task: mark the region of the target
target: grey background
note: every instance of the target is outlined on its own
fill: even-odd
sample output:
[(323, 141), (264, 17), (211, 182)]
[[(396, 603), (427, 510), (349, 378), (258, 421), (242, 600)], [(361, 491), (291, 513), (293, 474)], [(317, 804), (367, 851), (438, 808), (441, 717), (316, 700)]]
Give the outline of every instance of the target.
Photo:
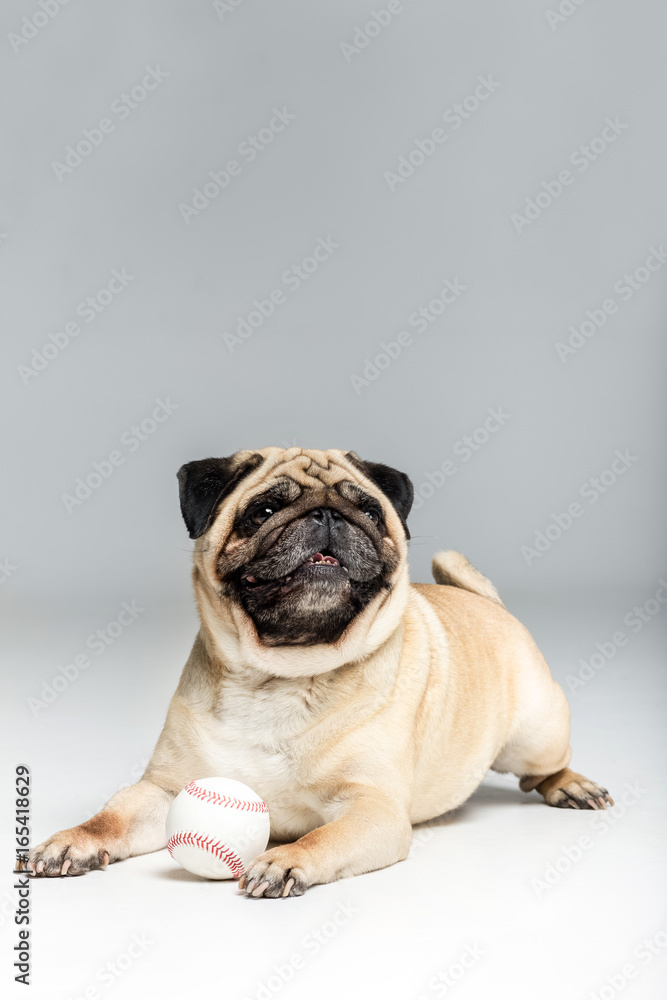
[[(412, 519), (414, 578), (426, 579), (433, 547), (460, 547), (502, 587), (542, 588), (652, 582), (664, 566), (656, 535), (664, 485), (658, 442), (666, 411), (658, 388), (663, 357), (664, 272), (659, 272), (564, 364), (554, 346), (611, 294), (614, 281), (638, 267), (665, 235), (662, 10), (656, 3), (584, 5), (553, 31), (535, 2), (448, 4), (416, 0), (348, 64), (340, 48), (373, 8), (363, 4), (260, 3), (246, 0), (221, 21), (209, 3), (84, 4), (65, 6), (16, 56), (7, 43), (2, 74), (7, 155), (3, 171), (3, 310), (8, 338), (2, 392), (7, 417), (5, 549), (18, 568), (11, 585), (13, 596), (69, 599), (96, 591), (182, 592), (186, 575), (177, 548), (187, 546), (176, 500), (175, 472), (183, 461), (276, 443), (348, 448), (406, 470), (418, 485), (484, 420), (488, 407), (502, 406), (512, 418)], [(640, 460), (545, 556), (528, 567), (519, 550), (627, 446)], [(330, 233), (341, 248), (232, 355), (222, 336), (281, 280), (281, 274)], [(77, 303), (106, 284), (113, 268), (126, 268), (135, 281), (42, 372), (24, 385), (17, 368), (75, 313)], [(85, 504), (68, 514), (61, 500), (165, 394), (180, 408)], [(502, 86), (393, 194), (382, 175), (489, 73)], [(468, 290), (359, 396), (349, 379), (406, 325), (408, 316), (456, 275)], [(572, 151), (599, 135), (609, 115), (629, 126), (535, 223), (517, 235), (509, 217), (564, 167)], [(267, 124), (276, 105), (297, 118), (188, 226), (177, 207), (234, 155), (240, 141)], [(149, 64), (170, 75), (61, 183), (50, 165), (109, 113), (111, 102), (140, 82)], [(24, 7), (10, 4), (2, 12), (3, 32), (16, 31)]]
[[(664, 9), (656, 0), (588, 0), (552, 28), (546, 15), (557, 3), (414, 0), (348, 62), (341, 49), (384, 3), (244, 0), (220, 18), (211, 2), (71, 2), (15, 51), (8, 36), (40, 7), (12, 1), (0, 10), (4, 154), (0, 219), (5, 360), (1, 374), (4, 434), (1, 559), (11, 568), (3, 574), (6, 782), (20, 758), (35, 768), (35, 836), (74, 823), (139, 774), (156, 738), (196, 627), (189, 577), (191, 547), (178, 508), (175, 472), (184, 461), (270, 444), (344, 448), (408, 471), (418, 488), (446, 459), (456, 459), (457, 471), (410, 518), (412, 578), (426, 581), (435, 549), (459, 548), (492, 579), (512, 610), (532, 628), (560, 681), (621, 627), (628, 611), (652, 598), (664, 573), (664, 333), (666, 264), (625, 303), (612, 287), (666, 240)], [(571, 701), (578, 746), (589, 736), (588, 758), (577, 762), (609, 784), (624, 775), (627, 719), (642, 738), (641, 761), (665, 751), (659, 728), (664, 680), (655, 615)], [(134, 277), (122, 293), (26, 386), (19, 369), (76, 315), (77, 305), (123, 268)], [(449, 278), (467, 290), (359, 394), (351, 382)], [(132, 599), (145, 611), (51, 703), (35, 714), (29, 703)], [(437, 126), (447, 132), (446, 141), (393, 193), (383, 175)], [(188, 225), (178, 210), (217, 171), (236, 156), (243, 171)], [(223, 335), (276, 287), (288, 298), (233, 354)], [(568, 166), (576, 179), (533, 223), (518, 233), (510, 217)], [(565, 364), (555, 346), (611, 296), (620, 308)], [(520, 549), (577, 500), (585, 513), (529, 566)], [(61, 497), (118, 448), (125, 462), (70, 514)], [(51, 166), (106, 116), (115, 129), (60, 182)], [(269, 124), (275, 106), (297, 116), (251, 164), (236, 154), (241, 141)], [(296, 292), (285, 288), (280, 276), (310, 253), (320, 237), (340, 246)], [(148, 65), (168, 74), (124, 122), (109, 111), (114, 100), (140, 83)], [(610, 467), (618, 448), (637, 459), (592, 506), (580, 497), (581, 486)], [(443, 122), (443, 114), (473, 92), (481, 75), (501, 84), (458, 130)], [(483, 424), (491, 407), (511, 416), (466, 463), (455, 457), (454, 445)], [(600, 135), (608, 117), (627, 126), (584, 173), (570, 163), (571, 153)], [(134, 453), (120, 443), (124, 432), (151, 415), (158, 397), (178, 407)]]

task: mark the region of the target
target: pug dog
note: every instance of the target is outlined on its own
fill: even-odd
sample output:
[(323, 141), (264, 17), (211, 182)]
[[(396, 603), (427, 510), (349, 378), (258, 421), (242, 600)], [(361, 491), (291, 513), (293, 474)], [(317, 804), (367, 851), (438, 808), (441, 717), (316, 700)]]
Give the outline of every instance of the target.
[(80, 825), (56, 834), (30, 851), (27, 865), (36, 875), (73, 875), (166, 847), (165, 818), (172, 799), (190, 780), (218, 775), (239, 779), (269, 804), (273, 846), (250, 863), (239, 882), (242, 892), (258, 898), (302, 895), (308, 887), (390, 866), (408, 856), (413, 826), (457, 808), (475, 791), (488, 769), (516, 774), (522, 791), (537, 790), (549, 806), (600, 810), (613, 803), (606, 789), (570, 769), (568, 702), (528, 632), (505, 608), (494, 586), (458, 552), (440, 552), (433, 559), (434, 585), (409, 583), (406, 523), (414, 492), (408, 476), (383, 464), (362, 460), (353, 452), (271, 448), (187, 463), (178, 471), (181, 511), (194, 547), (193, 581), (201, 626), (172, 700), (158, 743), (141, 781), (116, 793), (100, 813)]

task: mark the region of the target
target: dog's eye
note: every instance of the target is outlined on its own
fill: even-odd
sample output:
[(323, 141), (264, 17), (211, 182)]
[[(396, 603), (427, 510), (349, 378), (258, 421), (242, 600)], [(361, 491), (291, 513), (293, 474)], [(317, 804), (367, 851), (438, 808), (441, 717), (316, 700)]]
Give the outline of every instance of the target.
[(252, 511), (249, 517), (249, 521), (253, 524), (258, 526), (263, 524), (267, 520), (277, 511), (278, 507), (276, 505), (264, 504)]
[(362, 512), (371, 520), (374, 525), (378, 524), (380, 520), (380, 515), (379, 511), (375, 508), (368, 508)]

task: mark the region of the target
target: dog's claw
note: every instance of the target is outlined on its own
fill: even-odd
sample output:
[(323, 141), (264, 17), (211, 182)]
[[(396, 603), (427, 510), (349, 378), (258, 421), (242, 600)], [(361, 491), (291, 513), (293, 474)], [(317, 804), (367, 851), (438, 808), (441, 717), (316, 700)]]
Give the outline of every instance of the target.
[(283, 898), (303, 895), (309, 885), (304, 872), (294, 861), (301, 860), (302, 855), (293, 850), (293, 845), (282, 845), (273, 849), (251, 862), (239, 885), (245, 893), (256, 898)]
[(544, 783), (547, 787), (538, 789), (543, 795), (548, 805), (584, 810), (604, 810), (613, 803), (606, 789), (583, 776), (565, 769), (564, 772), (556, 774), (552, 778), (561, 778), (560, 784), (551, 783), (551, 779)]
[(284, 898), (289, 896), (290, 892), (295, 880), (290, 877), (287, 881), (284, 888), (282, 892), (282, 897)]

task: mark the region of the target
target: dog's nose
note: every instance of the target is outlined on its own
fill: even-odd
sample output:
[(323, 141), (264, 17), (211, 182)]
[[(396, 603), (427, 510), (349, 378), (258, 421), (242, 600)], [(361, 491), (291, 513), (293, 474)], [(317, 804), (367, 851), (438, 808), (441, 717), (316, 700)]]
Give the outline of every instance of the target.
[(327, 508), (316, 508), (310, 511), (309, 516), (319, 524), (323, 524), (328, 521), (339, 520), (343, 517), (337, 509), (325, 507)]

